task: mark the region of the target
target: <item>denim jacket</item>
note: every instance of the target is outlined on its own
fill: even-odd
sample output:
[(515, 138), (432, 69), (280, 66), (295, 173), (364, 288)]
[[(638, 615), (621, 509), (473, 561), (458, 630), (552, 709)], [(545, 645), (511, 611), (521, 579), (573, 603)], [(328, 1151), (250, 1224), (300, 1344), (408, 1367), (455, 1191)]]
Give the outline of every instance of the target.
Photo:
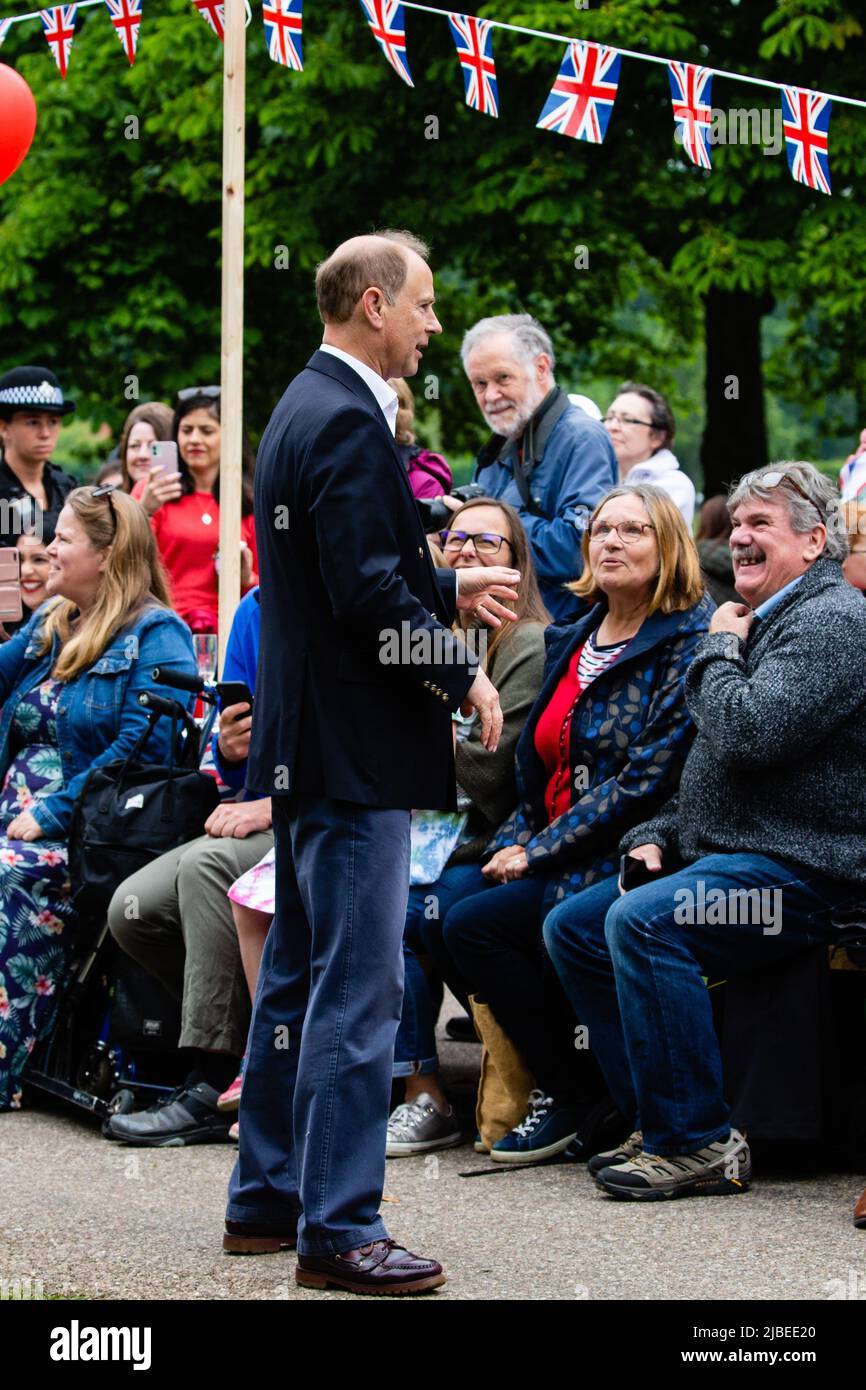
[(531, 872), (551, 876), (551, 899), (556, 901), (618, 871), (619, 838), (666, 800), (675, 789), (695, 731), (685, 700), (684, 678), (700, 638), (705, 634), (715, 604), (706, 594), (693, 608), (668, 615), (657, 612), (647, 619), (618, 660), (595, 679), (576, 703), (571, 729), (569, 756), (575, 799), (568, 810), (549, 823), (544, 803), (547, 774), (535, 747), (535, 732), (539, 717), (549, 703), (576, 650), (600, 624), (606, 609), (598, 604), (571, 626), (548, 627), (545, 681), (516, 748), (516, 772), (520, 803), (487, 848), (485, 858), (509, 843), (524, 846)]
[[(63, 787), (28, 807), (47, 838), (66, 838), (76, 800), (90, 769), (128, 755), (150, 717), (137, 698), (143, 690), (154, 688), (151, 673), (157, 663), (195, 675), (196, 667), (189, 630), (176, 614), (153, 606), (113, 637), (94, 665), (63, 686), (57, 706), (57, 739), (62, 765)], [(50, 651), (38, 656), (39, 636), (47, 612), (44, 604), (21, 630), (0, 647), (0, 777), (4, 776), (11, 762), (10, 733), (15, 711), (23, 696), (48, 678), (61, 648), (57, 636)], [(171, 720), (159, 720), (143, 751), (143, 760), (154, 763), (168, 760)]]

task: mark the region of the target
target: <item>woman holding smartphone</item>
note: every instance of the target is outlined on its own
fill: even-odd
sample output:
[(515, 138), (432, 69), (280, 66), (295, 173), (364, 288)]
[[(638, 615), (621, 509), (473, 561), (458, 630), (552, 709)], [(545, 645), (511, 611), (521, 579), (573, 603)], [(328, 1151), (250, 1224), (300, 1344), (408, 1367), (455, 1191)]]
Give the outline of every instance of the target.
[[(158, 460), (151, 466), (149, 480), (136, 485), (132, 491), (150, 517), (162, 562), (168, 574), (174, 608), (195, 633), (217, 633), (218, 616), (218, 565), (220, 455), (220, 387), (191, 387), (179, 392), (170, 434), (177, 447), (176, 467)], [(253, 488), (254, 457), (245, 439), (242, 457), (241, 592), (245, 593), (257, 583), (257, 559), (253, 514)]]

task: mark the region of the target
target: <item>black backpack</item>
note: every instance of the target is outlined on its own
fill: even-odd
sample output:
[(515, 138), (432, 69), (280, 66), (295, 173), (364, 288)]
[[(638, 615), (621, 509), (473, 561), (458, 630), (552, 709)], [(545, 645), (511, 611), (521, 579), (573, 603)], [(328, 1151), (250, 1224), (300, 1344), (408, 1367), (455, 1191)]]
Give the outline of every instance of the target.
[(178, 721), (173, 719), (170, 761), (168, 765), (142, 764), (138, 760), (160, 714), (154, 712), (130, 755), (91, 770), (76, 803), (69, 835), (69, 867), (75, 909), (84, 915), (104, 917), (113, 894), (125, 879), (164, 853), (204, 834), (204, 824), (221, 799), (215, 778), (199, 771), (197, 727), (186, 716), (187, 736), (178, 753)]

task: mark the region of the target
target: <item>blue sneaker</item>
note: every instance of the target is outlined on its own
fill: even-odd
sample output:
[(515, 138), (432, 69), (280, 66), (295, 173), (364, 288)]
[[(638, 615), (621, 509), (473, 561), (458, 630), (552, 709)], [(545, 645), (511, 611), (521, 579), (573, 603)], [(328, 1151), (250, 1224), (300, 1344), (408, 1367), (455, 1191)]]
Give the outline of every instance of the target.
[(525, 1119), (491, 1148), (490, 1155), (492, 1161), (506, 1163), (533, 1163), (549, 1158), (564, 1151), (577, 1133), (581, 1118), (580, 1111), (558, 1104), (540, 1090), (533, 1090), (529, 1097), (529, 1110)]

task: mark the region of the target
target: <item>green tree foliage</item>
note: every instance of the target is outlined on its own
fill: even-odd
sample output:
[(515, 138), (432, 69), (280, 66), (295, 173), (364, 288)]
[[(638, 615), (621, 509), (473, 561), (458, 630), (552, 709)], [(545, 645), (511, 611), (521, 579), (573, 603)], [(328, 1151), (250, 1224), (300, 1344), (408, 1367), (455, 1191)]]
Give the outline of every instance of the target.
[[(866, 365), (861, 345), (865, 243), (856, 151), (866, 132), (866, 112), (835, 105), (830, 127), (832, 199), (793, 184), (782, 152), (771, 159), (753, 144), (714, 148), (712, 173), (695, 170), (675, 142), (666, 68), (625, 59), (606, 143), (598, 148), (534, 128), (564, 50), (555, 43), (496, 30), (494, 37), (502, 114), (497, 121), (465, 109), (461, 74), (445, 18), (407, 11), (408, 51), (416, 88), (409, 90), (388, 67), (353, 0), (308, 0), (304, 21), (305, 72), (290, 73), (269, 61), (257, 6), (248, 32), (246, 234), (246, 413), (254, 435), (319, 336), (310, 283), (316, 262), (345, 235), (382, 225), (408, 226), (431, 240), (444, 335), (424, 359), (417, 396), (436, 397), (442, 441), (450, 449), (474, 447), (483, 432), (458, 364), (459, 336), (477, 315), (524, 308), (552, 327), (565, 381), (608, 391), (625, 376), (638, 376), (669, 392), (694, 439), (703, 410), (700, 371), (704, 296), (736, 290), (782, 307), (765, 368), (774, 396), (796, 402), (838, 402), (831, 413), (803, 410), (801, 448), (817, 453), (824, 438), (854, 425), (849, 390), (866, 411)], [(181, 385), (219, 379), (221, 46), (187, 0), (147, 0), (135, 66), (129, 68), (102, 6), (80, 11), (68, 78), (61, 82), (38, 24), (13, 26), (2, 52), (34, 89), (40, 117), (32, 152), (0, 194), (0, 336), (3, 366), (29, 359), (54, 364), (88, 413), (117, 427), (133, 398), (169, 397)], [(467, 8), (515, 23), (835, 92), (861, 91), (862, 31), (857, 0), (606, 0), (583, 11), (563, 0), (493, 1)], [(777, 93), (715, 78), (714, 106), (778, 109)]]

